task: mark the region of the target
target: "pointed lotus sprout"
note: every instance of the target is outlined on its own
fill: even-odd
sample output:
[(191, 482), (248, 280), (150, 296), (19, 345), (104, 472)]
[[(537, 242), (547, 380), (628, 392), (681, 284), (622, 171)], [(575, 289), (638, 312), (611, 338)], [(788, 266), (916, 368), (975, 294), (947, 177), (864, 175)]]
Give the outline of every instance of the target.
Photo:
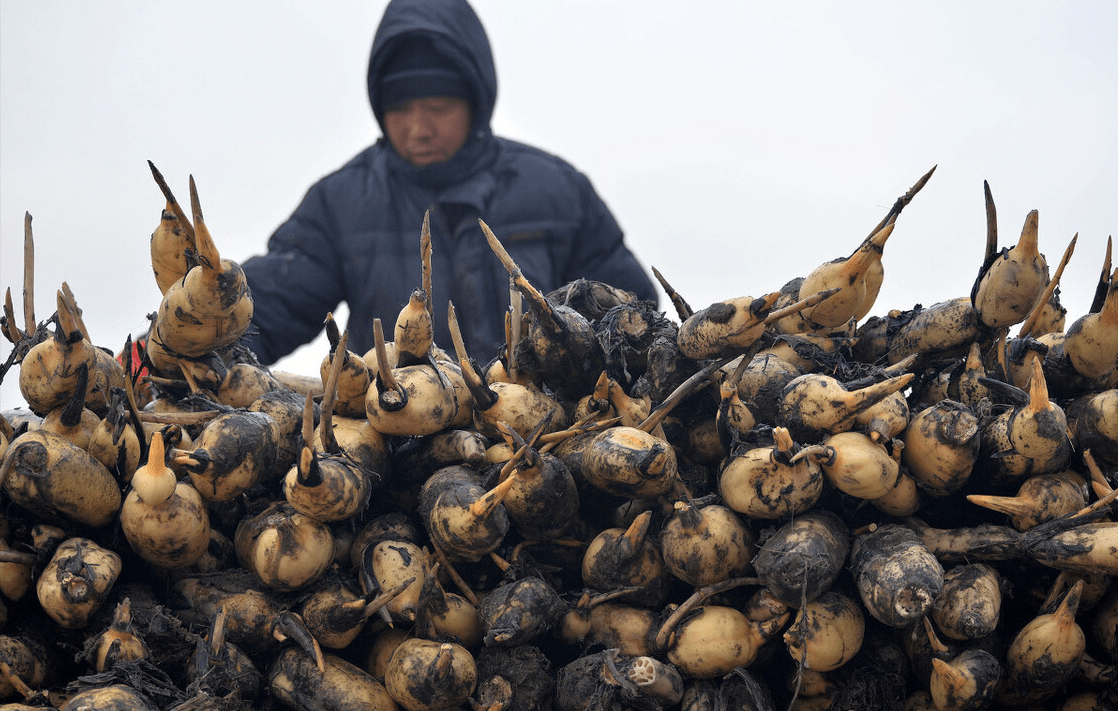
[(1014, 527), (1021, 532), (1058, 517), (1075, 513), (1087, 505), (1087, 489), (1085, 480), (1076, 473), (1068, 471), (1051, 474), (1040, 474), (1026, 479), (1015, 496), (1001, 496), (972, 494), (965, 497), (972, 503), (1010, 516)]
[(362, 557), (362, 573), (369, 578), (369, 588), (387, 591), (404, 585), (403, 589), (394, 595), (381, 606), (390, 621), (415, 622), (420, 604), (420, 596), (426, 581), (432, 574), (433, 568), (426, 550), (411, 542), (402, 540), (383, 540), (373, 545), (367, 546)]
[(516, 358), (519, 366), (533, 370), (562, 397), (576, 399), (588, 389), (605, 366), (605, 357), (600, 343), (588, 320), (575, 309), (552, 303), (527, 280), (518, 266), (485, 222), (478, 221), (489, 245), (508, 272), (515, 287), (523, 296), (531, 316), (528, 329), (520, 342)]
[(780, 296), (779, 292), (773, 292), (757, 298), (746, 296), (715, 303), (695, 313), (681, 324), (677, 338), (679, 347), (685, 356), (698, 360), (721, 357), (741, 352), (760, 338), (766, 328), (766, 319)]
[(1060, 468), (1070, 452), (1070, 442), (1065, 412), (1050, 399), (1039, 357), (1032, 358), (1032, 377), (1030, 383), (1028, 405), (1017, 410), (1010, 425), (1010, 440), (1015, 450), (1021, 455), (1044, 462), (1052, 470)]
[(391, 367), (380, 319), (373, 319), (374, 341), (377, 354), (377, 374), (368, 390), (365, 403), (367, 418), (374, 428), (386, 435), (416, 436), (432, 434), (448, 427), (457, 417), (459, 404), (452, 383), (440, 369), (429, 363)]
[(164, 178), (149, 159), (148, 165), (157, 184), (165, 195), (166, 205), (161, 214), (160, 223), (152, 234), (150, 240), (150, 251), (152, 268), (161, 293), (165, 294), (172, 284), (182, 279), (189, 270), (190, 266), (186, 254), (196, 252), (195, 231), (193, 226), (174, 197)]
[(1038, 615), (1019, 630), (1007, 649), (1005, 657), (1006, 678), (999, 691), (998, 700), (1015, 701), (1019, 700), (1038, 701), (1051, 697), (1075, 674), (1086, 651), (1086, 636), (1075, 619), (1081, 597), (1083, 582), (1077, 581), (1054, 612)]
[(581, 567), (583, 580), (586, 585), (603, 593), (622, 588), (634, 587), (637, 589), (624, 596), (624, 600), (652, 608), (659, 608), (666, 598), (670, 581), (659, 548), (648, 536), (652, 515), (652, 511), (644, 511), (636, 517), (627, 529), (609, 528), (602, 531), (591, 541), (584, 554)]
[(712, 504), (701, 507), (680, 501), (675, 503), (675, 511), (665, 522), (660, 534), (661, 550), (666, 567), (674, 576), (690, 585), (701, 587), (744, 575), (757, 550), (753, 531), (731, 510), (723, 506)]
[(794, 438), (800, 441), (816, 441), (828, 434), (843, 432), (851, 429), (859, 413), (894, 393), (901, 391), (912, 381), (914, 374), (910, 373), (895, 376), (859, 389), (848, 390), (846, 385), (833, 377), (820, 373), (808, 373), (792, 380), (785, 388), (781, 396), (777, 423), (788, 428)]
[(92, 432), (86, 450), (99, 461), (123, 483), (128, 483), (139, 466), (143, 448), (140, 441), (136, 424), (132, 419), (126, 392), (124, 388), (113, 388), (110, 399), (111, 403), (109, 411)]
[(410, 638), (401, 643), (392, 655), (385, 673), (385, 686), (391, 695), (401, 706), (409, 711), (447, 711), (463, 707), (476, 688), (477, 680), (476, 662), (470, 652), (460, 645), (416, 638)]
[(208, 631), (198, 639), (187, 665), (186, 673), (191, 682), (214, 695), (222, 695), (232, 692), (242, 699), (253, 699), (259, 694), (262, 681), (262, 676), (247, 654), (227, 639), (227, 614), (222, 607), (213, 617)]
[(489, 491), (472, 482), (464, 481), (447, 487), (441, 491), (425, 514), (424, 521), (433, 543), (453, 561), (477, 561), (488, 555), (498, 547), (508, 531), (510, 524), (508, 513), (501, 503), (517, 482), (516, 471)]
[(278, 453), (273, 420), (266, 413), (244, 410), (229, 410), (210, 420), (195, 441), (193, 450), (174, 449), (172, 453), (172, 463), (186, 469), (194, 486), (207, 502), (229, 501), (258, 483), (272, 477)]
[(365, 401), (372, 377), (364, 360), (357, 354), (340, 347), (342, 336), (332, 313), (327, 315), (325, 330), (331, 347), (329, 354), (320, 363), (320, 376), (325, 389), (336, 359), (341, 361), (334, 391), (334, 411), (341, 416), (365, 418)]
[(741, 376), (751, 361), (743, 356), (734, 371), (722, 379), (719, 392), (720, 402), (716, 415), (717, 432), (724, 447), (731, 449), (734, 442), (748, 434), (757, 424), (756, 417), (750, 408), (741, 399), (738, 386)]
[(1027, 336), (1042, 337), (1047, 334), (1062, 332), (1064, 318), (1067, 312), (1059, 303), (1059, 299), (1056, 291), (1065, 268), (1073, 253), (1078, 237), (1078, 232), (1071, 240), (1062, 257), (1055, 272), (1022, 325), (1018, 337), (1023, 338)]
[(558, 400), (534, 385), (508, 381), (486, 382), (480, 369), (468, 354), (462, 337), (453, 303), (448, 305), (448, 319), (453, 343), (465, 383), (473, 397), (474, 423), (480, 433), (489, 437), (501, 436), (497, 423), (503, 423), (527, 439), (540, 422), (551, 416), (550, 423), (546, 431), (557, 431), (565, 426), (565, 417)]
[(993, 328), (1011, 326), (1024, 320), (1031, 311), (1049, 282), (1048, 264), (1038, 248), (1038, 211), (1032, 210), (1027, 216), (1018, 242), (1014, 247), (1004, 249), (985, 264), (972, 290), (971, 301), (983, 325)]
[(314, 436), (313, 403), (311, 396), (307, 395), (304, 408), (303, 445), (297, 464), (286, 474), (284, 482), (284, 496), (298, 511), (324, 522), (340, 521), (351, 518), (365, 509), (372, 487), (373, 473), (342, 451), (335, 437), (333, 422), (334, 393), (342, 366), (347, 338), (344, 333), (335, 348), (335, 355), (328, 377), (321, 410), (322, 423), (319, 429), (321, 445), (316, 453), (313, 447)]
[(150, 241), (151, 264), (156, 281), (161, 293), (165, 294), (170, 287), (185, 275), (189, 267), (186, 257), (187, 253), (195, 251), (193, 227), (188, 232), (173, 211), (169, 201), (162, 211), (159, 224), (153, 232)]
[(1088, 314), (1078, 319), (1068, 328), (1064, 345), (1064, 351), (1076, 371), (1086, 378), (1101, 382), (1113, 375), (1118, 365), (1118, 268), (1110, 277), (1110, 285), (1101, 309), (1095, 313)]
[(793, 463), (790, 459), (801, 450), (785, 427), (773, 427), (773, 446), (755, 447), (726, 459), (719, 476), (719, 490), (727, 506), (737, 512), (753, 518), (768, 519), (780, 519), (807, 511), (817, 502), (824, 489), (824, 475), (818, 460), (825, 457), (822, 453), (802, 458)]
[(370, 591), (363, 595), (357, 595), (339, 581), (333, 581), (317, 588), (303, 604), (301, 615), (308, 629), (321, 646), (333, 649), (343, 649), (355, 640), (364, 627), (367, 619), (375, 614), (410, 585), (414, 580), (408, 579), (395, 586), (382, 592), (378, 589)]
[(896, 223), (890, 222), (866, 241), (849, 257), (820, 265), (804, 278), (799, 291), (801, 299), (817, 292), (838, 288), (838, 292), (817, 305), (802, 312), (801, 316), (808, 328), (803, 330), (812, 330), (834, 328), (844, 324), (863, 311), (869, 290), (867, 280), (872, 268), (879, 264), (884, 246)]
[(973, 648), (965, 650), (950, 660), (935, 658), (931, 660), (933, 670), (929, 680), (929, 692), (937, 709), (977, 710), (988, 708), (1003, 671), (1001, 662), (991, 653), (983, 649)]
[[(548, 541), (560, 538), (575, 524), (579, 515), (579, 496), (576, 482), (566, 465), (554, 455), (536, 450), (511, 428), (501, 430), (515, 441), (520, 455), (514, 472), (500, 474), (516, 480), (503, 502), (511, 521), (522, 538), (531, 541)], [(546, 418), (536, 429), (537, 434), (548, 425)]]
[(135, 632), (132, 625), (130, 600), (126, 597), (117, 606), (110, 626), (97, 637), (94, 649), (94, 667), (100, 673), (112, 667), (117, 661), (146, 659), (151, 656), (150, 651), (145, 643)]
[(1070, 456), (1072, 446), (1066, 415), (1061, 407), (1050, 400), (1040, 359), (1034, 356), (1028, 393), (993, 378), (980, 378), (980, 382), (994, 392), (1006, 395), (1016, 403), (1016, 407), (1000, 414), (990, 420), (983, 433), (983, 447), (995, 457), (996, 471), (1003, 479), (1022, 475), (1058, 472), (1065, 466)]
[[(230, 345), (243, 335), (251, 322), (253, 304), (246, 278), (239, 264), (221, 256), (204, 221), (193, 176), (189, 180), (195, 248), (194, 263), (182, 278), (173, 282), (165, 292), (149, 335), (147, 353), (152, 363), (159, 372), (169, 375), (179, 372), (178, 358), (196, 358)], [(167, 202), (174, 202), (167, 190)], [(185, 216), (179, 220), (185, 223)]]
[(132, 479), (132, 488), (125, 500), (120, 515), (120, 523), (126, 538), (133, 549), (141, 558), (156, 566), (169, 569), (184, 567), (195, 563), (208, 548), (210, 537), (210, 524), (205, 504), (197, 490), (187, 482), (178, 482), (175, 474), (165, 463), (165, 447), (161, 433), (152, 436), (147, 463), (138, 469)]
[(447, 592), (439, 582), (438, 570), (439, 564), (432, 566), (432, 573), (424, 582), (420, 592), (415, 625), (416, 635), (430, 639), (438, 638), (456, 642), (469, 649), (476, 649), (483, 643), (484, 631), (476, 604), (462, 595), (455, 593)]
[[(111, 387), (127, 387), (126, 377), (122, 365), (109, 353), (95, 346), (84, 333), (79, 310), (67, 286), (63, 283), (64, 288), (56, 292), (56, 327), (53, 334), (30, 346), (20, 362), (19, 377), (19, 388), (30, 409), (41, 416), (68, 402), (73, 396), (81, 364), (86, 364), (88, 371), (85, 398), (85, 405), (102, 417), (108, 410)], [(33, 338), (36, 332), (33, 326), (27, 338)]]
[(967, 407), (974, 409), (982, 399), (989, 396), (989, 390), (979, 382), (980, 378), (988, 376), (982, 360), (980, 343), (976, 342), (971, 344), (965, 360), (963, 373), (959, 376), (958, 385), (958, 401)]
[(433, 326), (425, 292), (421, 289), (414, 289), (407, 304), (400, 310), (395, 324), (394, 337), (398, 366), (404, 366), (422, 362), (426, 359), (433, 345)]

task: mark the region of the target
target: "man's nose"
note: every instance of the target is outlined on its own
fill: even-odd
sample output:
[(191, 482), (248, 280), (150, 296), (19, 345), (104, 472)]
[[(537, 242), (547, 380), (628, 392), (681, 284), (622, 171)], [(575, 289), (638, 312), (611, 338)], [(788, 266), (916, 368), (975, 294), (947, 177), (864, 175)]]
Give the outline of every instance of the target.
[(430, 127), (429, 122), (425, 120), (422, 116), (417, 114), (410, 118), (409, 127), (409, 135), (413, 138), (420, 138), (430, 134)]

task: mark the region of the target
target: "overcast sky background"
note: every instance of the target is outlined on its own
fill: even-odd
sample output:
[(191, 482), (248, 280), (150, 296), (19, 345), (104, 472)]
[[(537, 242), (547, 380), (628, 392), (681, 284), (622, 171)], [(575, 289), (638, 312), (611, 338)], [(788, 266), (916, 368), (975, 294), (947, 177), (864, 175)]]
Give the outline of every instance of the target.
[[(1015, 244), (1028, 210), (1039, 210), (1040, 245), (1053, 269), (1074, 234), (1080, 237), (1061, 289), (1069, 323), (1087, 312), (1109, 237), (1118, 228), (1118, 4), (1110, 0), (961, 2), (652, 2), (475, 0), (494, 49), (500, 83), (493, 127), (498, 133), (553, 151), (587, 173), (624, 228), (631, 246), (645, 266), (655, 266), (696, 309), (736, 296), (766, 294), (827, 260), (848, 254), (920, 176), (938, 164), (931, 181), (904, 212), (885, 250), (885, 282), (873, 314), (967, 295), (979, 267), (986, 241), (982, 180), (989, 180), (997, 207), (1001, 247)], [(0, 0), (0, 288), (10, 288), (21, 326), (24, 212), (34, 217), (36, 318), (49, 318), (63, 280), (75, 294), (95, 343), (118, 351), (128, 333), (141, 331), (161, 299), (150, 269), (148, 241), (165, 203), (145, 163), (153, 160), (183, 204), (188, 204), (188, 175), (196, 179), (206, 220), (223, 255), (239, 261), (263, 250), (268, 235), (290, 214), (312, 182), (342, 164), (380, 134), (367, 103), (364, 80), (368, 51), (385, 2), (264, 0), (122, 1)], [(321, 338), (276, 366), (312, 376), (328, 347)], [(22, 406), (14, 369), (0, 388), (0, 406)]]

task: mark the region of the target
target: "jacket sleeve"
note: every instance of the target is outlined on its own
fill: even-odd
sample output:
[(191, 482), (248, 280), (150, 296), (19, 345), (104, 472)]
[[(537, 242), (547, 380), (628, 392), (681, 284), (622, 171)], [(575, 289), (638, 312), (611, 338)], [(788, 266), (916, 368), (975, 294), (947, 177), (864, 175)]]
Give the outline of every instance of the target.
[(323, 327), (326, 315), (343, 300), (336, 232), (324, 191), (321, 182), (312, 187), (293, 214), (268, 240), (267, 253), (249, 258), (242, 265), (247, 278), (254, 305), (253, 323), (245, 342), (263, 364), (271, 364), (316, 337)]
[(581, 192), (584, 219), (568, 264), (564, 273), (565, 283), (582, 277), (634, 292), (639, 299), (658, 303), (658, 294), (648, 274), (625, 243), (622, 231), (614, 217), (585, 175), (578, 173), (579, 180), (583, 183)]

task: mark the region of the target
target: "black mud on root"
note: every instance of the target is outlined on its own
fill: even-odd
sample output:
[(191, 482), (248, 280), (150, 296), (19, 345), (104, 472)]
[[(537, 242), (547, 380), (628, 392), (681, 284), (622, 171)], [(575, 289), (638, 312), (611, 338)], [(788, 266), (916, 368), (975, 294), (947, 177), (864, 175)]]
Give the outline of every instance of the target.
[(634, 303), (619, 304), (600, 316), (595, 326), (597, 338), (604, 354), (606, 370), (609, 376), (628, 387), (644, 374), (649, 364), (647, 353), (657, 338), (663, 337), (675, 342), (678, 334), (678, 327), (658, 310), (652, 302), (639, 301)]
[(881, 631), (871, 637), (871, 629), (875, 629), (875, 621), (867, 618), (866, 641), (859, 652), (836, 672), (842, 682), (828, 711), (865, 711), (869, 709), (877, 709), (881, 711), (901, 711), (911, 690), (906, 686), (910, 676), (903, 648), (888, 637), (889, 631)]
[(485, 645), (490, 646), (510, 646), (526, 644), (544, 635), (555, 626), (567, 608), (555, 590), (548, 582), (536, 577), (526, 577), (517, 581), (501, 585), (482, 597), (478, 605), (478, 614), (485, 632)]
[(551, 669), (551, 661), (538, 647), (531, 645), (519, 645), (510, 647), (482, 647), (476, 657), (479, 691), (488, 680), (498, 677), (508, 683), (511, 691), (511, 701), (504, 706), (505, 711), (535, 711), (549, 708), (555, 691), (555, 676)]

